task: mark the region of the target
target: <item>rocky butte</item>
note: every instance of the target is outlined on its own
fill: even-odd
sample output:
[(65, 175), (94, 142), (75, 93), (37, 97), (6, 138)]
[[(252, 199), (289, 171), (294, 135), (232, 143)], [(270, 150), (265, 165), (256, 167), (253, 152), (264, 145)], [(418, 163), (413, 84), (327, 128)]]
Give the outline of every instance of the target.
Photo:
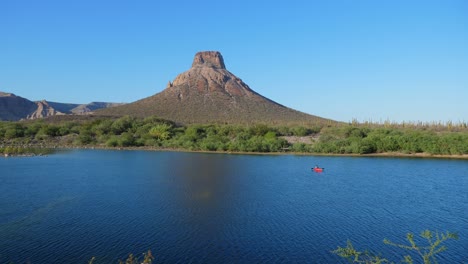
[(155, 115), (162, 118), (182, 123), (267, 123), (271, 124), (298, 123), (313, 123), (331, 121), (323, 118), (303, 113), (281, 105), (257, 93), (253, 90), (239, 78), (227, 70), (221, 53), (217, 51), (205, 51), (196, 53), (190, 69), (178, 75), (173, 81), (168, 83), (166, 88), (161, 92), (154, 95), (126, 105), (96, 111), (96, 114), (119, 116), (127, 115), (143, 117)]

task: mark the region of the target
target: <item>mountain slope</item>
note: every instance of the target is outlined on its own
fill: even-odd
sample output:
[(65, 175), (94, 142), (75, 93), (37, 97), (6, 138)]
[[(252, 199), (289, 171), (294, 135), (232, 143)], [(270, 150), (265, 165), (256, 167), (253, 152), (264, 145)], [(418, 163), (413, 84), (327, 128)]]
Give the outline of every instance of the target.
[(124, 105), (124, 103), (119, 103), (99, 102), (90, 102), (92, 103), (78, 105), (70, 110), (71, 113), (76, 114), (85, 114), (90, 113), (96, 110), (100, 109), (109, 108), (117, 106)]
[(289, 123), (311, 123), (331, 121), (323, 118), (303, 113), (281, 105), (255, 92), (240, 79), (226, 69), (222, 55), (218, 52), (209, 51), (207, 52), (199, 52), (195, 56), (191, 69), (177, 76), (173, 82), (169, 82), (165, 90), (157, 94), (126, 105), (97, 111), (96, 114), (107, 115), (128, 115), (144, 117), (152, 115), (182, 123), (256, 123), (260, 122), (280, 124)]
[(26, 119), (34, 119), (43, 118), (51, 116), (61, 115), (65, 115), (65, 113), (58, 111), (51, 106), (49, 104), (47, 101), (43, 100), (44, 101), (40, 101), (36, 102), (37, 106), (36, 110), (33, 112), (27, 115)]
[(51, 107), (60, 112), (68, 114), (71, 114), (73, 109), (77, 107), (81, 106), (81, 104), (68, 103), (64, 103), (54, 102), (47, 101), (47, 102)]
[(34, 102), (24, 98), (15, 95), (11, 93), (0, 92), (0, 121), (17, 121), (23, 119), (34, 119), (43, 118), (51, 116), (70, 114), (76, 114), (78, 115), (89, 114), (96, 110), (121, 105), (123, 103), (94, 102), (87, 104), (60, 103), (56, 102), (49, 102), (45, 100)]
[(0, 120), (11, 121), (15, 121), (24, 118), (28, 115), (35, 111), (37, 107), (36, 103), (22, 97), (17, 96), (11, 93), (0, 92)]

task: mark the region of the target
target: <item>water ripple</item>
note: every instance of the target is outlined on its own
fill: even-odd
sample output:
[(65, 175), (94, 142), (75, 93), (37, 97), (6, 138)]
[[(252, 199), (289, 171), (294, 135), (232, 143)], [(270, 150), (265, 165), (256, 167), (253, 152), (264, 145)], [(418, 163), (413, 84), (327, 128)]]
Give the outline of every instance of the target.
[[(31, 159), (16, 159), (10, 164), (3, 161), (2, 170), (19, 173), (17, 183), (3, 174), (0, 178), (6, 185), (0, 185), (0, 257), (19, 263), (26, 259), (36, 263), (84, 263), (95, 255), (101, 263), (115, 263), (132, 252), (138, 254), (150, 248), (157, 257), (157, 263), (335, 263), (341, 259), (329, 253), (338, 246), (343, 246), (349, 238), (357, 248), (368, 248), (392, 257), (402, 252), (382, 244), (383, 237), (401, 242), (408, 231), (417, 233), (426, 228), (457, 231), (462, 238), (449, 246), (451, 254), (440, 259), (448, 263), (460, 263), (468, 258), (464, 245), (468, 244), (468, 219), (465, 212), (468, 204), (466, 162), (438, 160), (358, 158), (275, 156), (216, 155), (187, 153), (87, 151), (75, 151), (41, 160)], [(310, 174), (310, 164), (320, 164), (328, 170), (321, 174)], [(435, 166), (446, 166), (446, 171), (429, 170)]]

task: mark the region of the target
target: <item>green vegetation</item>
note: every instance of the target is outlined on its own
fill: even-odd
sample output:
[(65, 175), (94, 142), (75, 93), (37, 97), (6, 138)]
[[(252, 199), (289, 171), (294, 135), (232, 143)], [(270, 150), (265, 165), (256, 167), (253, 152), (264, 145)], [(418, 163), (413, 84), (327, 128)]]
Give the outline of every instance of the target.
[(5, 147), (0, 147), (0, 154), (2, 154), (5, 156), (20, 156), (41, 155), (45, 155), (53, 153), (53, 150), (49, 148), (41, 148), (21, 147), (12, 147), (9, 146)]
[(415, 153), (426, 153), (436, 155), (462, 155), (468, 153), (468, 133), (465, 131), (452, 131), (448, 130), (440, 132), (426, 129), (403, 128), (367, 127), (351, 126), (332, 127), (323, 129), (319, 141), (312, 146), (312, 152), (321, 153), (356, 154), (364, 154), (394, 152), (399, 152), (408, 154)]
[[(450, 239), (458, 239), (458, 235), (455, 233), (446, 232), (446, 234), (425, 230), (419, 236), (427, 241), (427, 246), (421, 246), (416, 243), (413, 233), (408, 233), (406, 237), (409, 245), (399, 244), (394, 243), (387, 239), (384, 239), (384, 243), (388, 245), (393, 246), (407, 250), (414, 255), (415, 255), (426, 264), (437, 263), (436, 257), (438, 254), (447, 250), (446, 246), (441, 244)], [(373, 254), (367, 251), (362, 252), (355, 250), (349, 239), (345, 248), (339, 247), (335, 250), (331, 252), (346, 259), (351, 263), (373, 263), (377, 264), (384, 263), (395, 263), (389, 261), (389, 260), (378, 255)], [(401, 262), (410, 264), (414, 263), (413, 257), (410, 255), (405, 255), (401, 261)]]
[[(441, 253), (447, 250), (447, 247), (442, 244), (451, 239), (454, 240), (458, 240), (458, 234), (449, 232), (443, 233), (434, 232), (429, 230), (425, 230), (419, 236), (428, 243), (426, 246), (418, 245), (413, 234), (409, 232), (406, 237), (409, 244), (407, 245), (394, 243), (387, 239), (384, 239), (384, 243), (388, 245), (393, 246), (407, 250), (410, 254), (403, 256), (403, 258), (400, 262), (409, 264), (418, 263), (422, 260), (424, 264), (432, 264), (437, 263), (436, 256)], [(335, 250), (331, 252), (346, 259), (351, 263), (381, 264), (384, 263), (395, 263), (379, 255), (373, 254), (368, 251), (361, 252), (356, 250), (348, 239), (346, 248), (339, 247)], [(131, 253), (125, 261), (119, 260), (119, 264), (153, 263), (154, 257), (152, 253), (149, 249), (147, 253), (143, 253), (142, 260), (140, 260)], [(87, 264), (93, 264), (96, 259), (94, 256)], [(418, 257), (414, 261), (413, 257)]]
[[(133, 254), (129, 254), (128, 258), (125, 261), (119, 260), (119, 264), (150, 264), (153, 262), (154, 258), (151, 251), (149, 249), (147, 252), (142, 254), (142, 260), (140, 260), (137, 256), (136, 258)], [(96, 259), (97, 258), (93, 257), (92, 258), (89, 262), (88, 260), (88, 264), (93, 264)]]
[(217, 124), (204, 124), (181, 125), (155, 117), (139, 118), (125, 116), (118, 118), (97, 117), (84, 119), (65, 119), (57, 121), (44, 120), (13, 122), (0, 122), (0, 153), (9, 154), (28, 153), (32, 148), (75, 147), (105, 147), (110, 148), (141, 147), (161, 149), (175, 149), (195, 151), (256, 152), (285, 152), (327, 154), (357, 154), (402, 153), (406, 154), (423, 153), (433, 155), (468, 155), (468, 130), (465, 124), (441, 126), (439, 125), (431, 126), (375, 124), (320, 124), (305, 126), (274, 126), (262, 124), (247, 125)]

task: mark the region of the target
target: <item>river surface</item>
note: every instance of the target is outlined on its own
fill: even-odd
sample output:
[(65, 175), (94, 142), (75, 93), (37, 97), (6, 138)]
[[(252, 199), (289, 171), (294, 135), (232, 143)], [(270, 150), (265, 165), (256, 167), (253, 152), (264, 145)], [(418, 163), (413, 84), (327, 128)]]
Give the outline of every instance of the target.
[[(459, 240), (451, 240), (446, 243), (448, 250), (440, 255), (439, 263), (468, 263), (468, 160), (454, 160), (406, 158), (334, 157), (279, 155), (242, 155), (140, 151), (73, 150), (42, 157), (0, 158), (0, 263), (86, 263), (94, 256), (97, 263), (115, 263), (132, 253), (138, 255), (150, 249), (156, 258), (156, 263), (345, 263), (342, 259), (330, 252), (350, 240), (357, 249), (368, 249), (399, 263), (404, 252), (397, 248), (382, 244), (384, 238), (403, 244), (407, 232), (419, 233), (426, 229), (458, 232)], [(326, 170), (322, 173), (312, 172), (310, 168), (317, 164)]]

